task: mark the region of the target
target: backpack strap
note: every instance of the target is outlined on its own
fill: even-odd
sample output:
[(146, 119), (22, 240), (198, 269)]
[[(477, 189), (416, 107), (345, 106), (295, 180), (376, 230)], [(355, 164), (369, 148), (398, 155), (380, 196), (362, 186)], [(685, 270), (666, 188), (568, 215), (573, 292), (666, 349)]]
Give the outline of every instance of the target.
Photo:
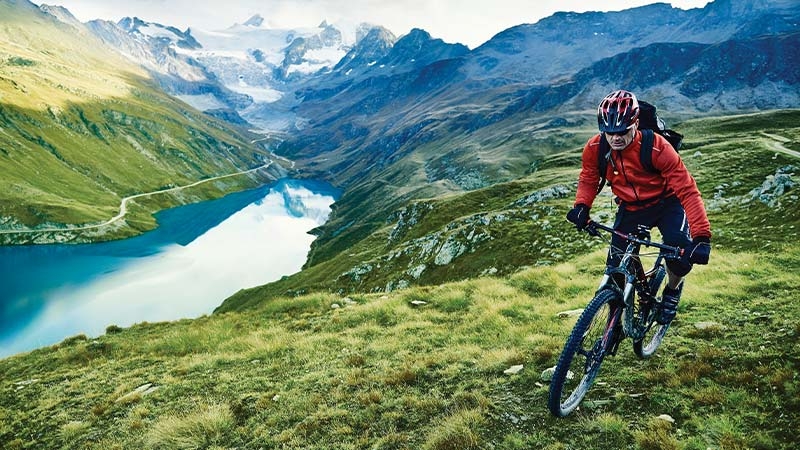
[(654, 139), (654, 134), (653, 130), (647, 129), (642, 129), (642, 140), (640, 154), (640, 161), (645, 170), (652, 173), (659, 173), (658, 169), (655, 169), (652, 163), (652, 154)]
[[(654, 131), (649, 129), (642, 129), (642, 140), (640, 152), (640, 161), (645, 170), (652, 173), (661, 173), (652, 165), (652, 153), (654, 141)], [(601, 134), (598, 153), (598, 167), (600, 178), (600, 182), (597, 189), (597, 194), (599, 194), (605, 186), (607, 182), (606, 175), (608, 160), (610, 156), (611, 148), (605, 137)]]
[(598, 166), (600, 178), (600, 182), (598, 185), (597, 192), (595, 193), (599, 194), (605, 186), (607, 181), (606, 176), (608, 161), (610, 154), (611, 149), (609, 144), (606, 139), (601, 132), (598, 153)]

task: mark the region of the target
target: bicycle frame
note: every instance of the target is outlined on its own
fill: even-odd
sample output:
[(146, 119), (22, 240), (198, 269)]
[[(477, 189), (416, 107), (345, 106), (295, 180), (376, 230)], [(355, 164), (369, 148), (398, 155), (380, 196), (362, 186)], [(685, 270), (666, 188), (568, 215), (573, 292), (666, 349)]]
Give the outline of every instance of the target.
[[(634, 324), (634, 291), (638, 294), (641, 302), (648, 303), (655, 300), (657, 292), (651, 292), (648, 280), (661, 266), (664, 259), (671, 258), (679, 258), (682, 254), (682, 249), (651, 241), (648, 227), (640, 226), (636, 234), (627, 234), (595, 222), (591, 221), (587, 227), (591, 234), (597, 234), (596, 230), (600, 229), (621, 237), (626, 240), (627, 245), (622, 257), (618, 266), (606, 272), (600, 282), (598, 289), (610, 287), (621, 292), (624, 314), (621, 314), (623, 330), (626, 336), (635, 339), (641, 338), (641, 333)], [(645, 271), (639, 256), (639, 250), (642, 245), (662, 250), (657, 256), (651, 269)], [(610, 354), (614, 354), (619, 343), (617, 341), (609, 350)], [(612, 317), (618, 315), (618, 308), (613, 308)], [(614, 274), (619, 274), (619, 279), (615, 279)], [(609, 323), (614, 322), (610, 318)], [(611, 330), (606, 330), (610, 334)]]
[(616, 355), (617, 350), (621, 341), (623, 340), (618, 328), (622, 322), (622, 331), (624, 332), (625, 327), (624, 323), (625, 321), (623, 313), (625, 309), (619, 304), (615, 305), (612, 305), (609, 317), (601, 343), (604, 354)]
[[(590, 221), (585, 229), (592, 235), (599, 236), (598, 230), (604, 230), (623, 238), (627, 244), (619, 264), (605, 273), (597, 291), (574, 325), (553, 372), (548, 399), (548, 408), (556, 417), (565, 417), (578, 406), (594, 382), (606, 355), (615, 355), (620, 344), (626, 336), (633, 339), (634, 353), (642, 359), (654, 355), (670, 324), (655, 324), (655, 310), (651, 307), (656, 301), (657, 292), (666, 274), (663, 259), (679, 258), (682, 253), (682, 249), (650, 241), (649, 228), (641, 226), (636, 234), (626, 234)], [(645, 272), (640, 259), (639, 249), (642, 245), (661, 249), (651, 270)], [(581, 375), (575, 386), (571, 380), (577, 372)], [(638, 309), (633, 299), (638, 292), (640, 304)]]

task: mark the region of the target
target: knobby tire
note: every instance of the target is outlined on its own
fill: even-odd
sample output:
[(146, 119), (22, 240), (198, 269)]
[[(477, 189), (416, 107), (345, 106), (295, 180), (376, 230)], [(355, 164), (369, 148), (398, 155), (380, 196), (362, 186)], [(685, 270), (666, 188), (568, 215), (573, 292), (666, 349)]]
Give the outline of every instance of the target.
[(621, 294), (616, 290), (602, 289), (593, 298), (580, 316), (567, 340), (554, 371), (550, 384), (548, 406), (552, 414), (558, 417), (563, 417), (571, 413), (580, 403), (593, 383), (608, 349), (612, 347), (617, 336), (612, 333), (608, 337), (611, 341), (603, 344), (603, 337), (612, 312), (611, 304), (619, 299)]

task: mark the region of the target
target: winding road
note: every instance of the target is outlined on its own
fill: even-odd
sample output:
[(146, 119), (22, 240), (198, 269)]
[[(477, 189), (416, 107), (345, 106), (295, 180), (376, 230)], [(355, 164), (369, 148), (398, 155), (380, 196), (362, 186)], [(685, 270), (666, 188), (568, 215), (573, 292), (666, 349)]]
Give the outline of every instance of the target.
[(20, 230), (0, 230), (0, 234), (23, 234), (49, 232), (82, 231), (107, 226), (125, 217), (127, 213), (127, 206), (129, 201), (139, 198), (153, 195), (181, 190), (199, 185), (208, 182), (249, 173), (268, 168), (274, 161), (270, 161), (263, 165), (252, 169), (205, 179), (186, 185), (133, 195), (123, 198), (121, 201), (118, 214), (107, 221), (97, 224), (76, 227), (60, 228)]

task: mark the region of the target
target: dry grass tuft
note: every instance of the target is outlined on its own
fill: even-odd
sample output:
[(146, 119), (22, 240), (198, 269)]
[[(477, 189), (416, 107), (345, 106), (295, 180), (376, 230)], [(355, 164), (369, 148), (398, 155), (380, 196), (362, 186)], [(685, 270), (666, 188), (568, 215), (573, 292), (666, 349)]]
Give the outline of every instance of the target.
[(235, 423), (233, 415), (226, 405), (218, 405), (202, 406), (197, 410), (184, 416), (162, 416), (145, 438), (149, 449), (188, 449), (207, 448), (212, 445), (224, 444), (228, 435), (232, 432)]

